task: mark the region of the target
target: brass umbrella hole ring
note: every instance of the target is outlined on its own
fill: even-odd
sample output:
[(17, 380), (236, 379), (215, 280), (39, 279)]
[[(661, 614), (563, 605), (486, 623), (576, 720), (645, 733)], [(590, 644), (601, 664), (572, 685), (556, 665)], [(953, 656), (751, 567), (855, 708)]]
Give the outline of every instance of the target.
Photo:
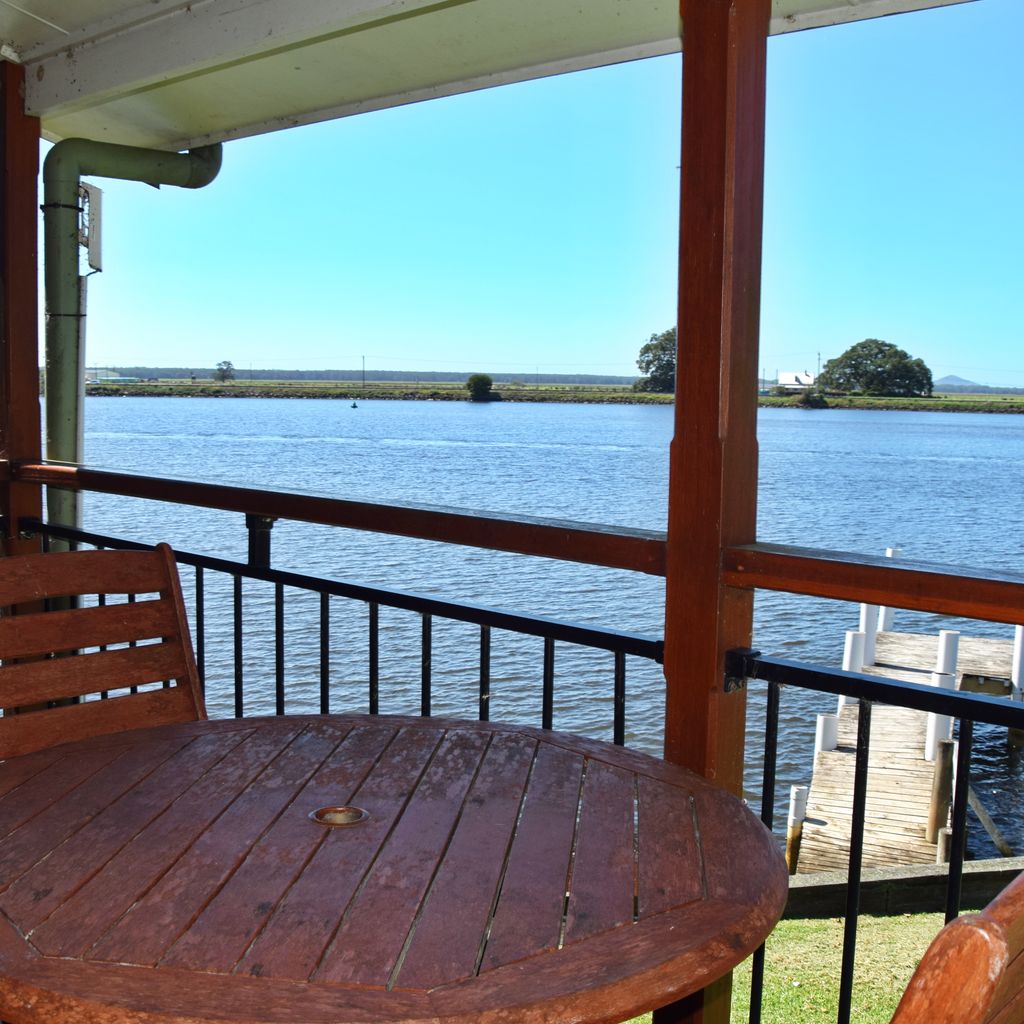
[(369, 812), (362, 808), (351, 806), (329, 806), (320, 808), (309, 813), (310, 819), (326, 827), (335, 828), (351, 827), (362, 823), (369, 819)]

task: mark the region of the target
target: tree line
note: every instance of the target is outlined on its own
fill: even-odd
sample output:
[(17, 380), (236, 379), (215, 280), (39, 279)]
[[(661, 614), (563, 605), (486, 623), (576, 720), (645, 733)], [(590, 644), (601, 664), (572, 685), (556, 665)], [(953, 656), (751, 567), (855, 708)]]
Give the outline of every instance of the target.
[[(931, 371), (920, 358), (915, 358), (894, 344), (876, 338), (869, 338), (853, 345), (840, 355), (827, 361), (814, 385), (818, 393), (849, 394), (883, 397), (926, 397), (933, 393), (933, 380)], [(677, 336), (673, 327), (652, 336), (640, 349), (637, 364), (643, 376), (632, 384), (636, 392), (675, 392)]]

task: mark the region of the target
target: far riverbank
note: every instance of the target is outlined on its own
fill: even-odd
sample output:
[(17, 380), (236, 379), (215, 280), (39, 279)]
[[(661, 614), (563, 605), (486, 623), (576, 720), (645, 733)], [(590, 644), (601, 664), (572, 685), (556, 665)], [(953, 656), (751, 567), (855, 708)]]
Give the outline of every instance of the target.
[[(171, 397), (329, 399), (357, 402), (364, 400), (468, 401), (466, 389), (460, 382), (445, 383), (375, 382), (364, 387), (360, 382), (340, 384), (336, 382), (315, 383), (280, 381), (255, 382), (235, 380), (228, 382), (202, 382), (166, 381), (125, 384), (87, 384), (87, 395), (99, 397)], [(937, 394), (928, 398), (830, 397), (822, 408), (911, 411), (997, 413), (1024, 413), (1024, 395)], [(640, 392), (618, 385), (502, 384), (495, 392), (495, 400), (511, 402), (654, 405), (672, 404), (674, 395)], [(763, 408), (799, 408), (799, 396), (759, 396), (758, 405)]]

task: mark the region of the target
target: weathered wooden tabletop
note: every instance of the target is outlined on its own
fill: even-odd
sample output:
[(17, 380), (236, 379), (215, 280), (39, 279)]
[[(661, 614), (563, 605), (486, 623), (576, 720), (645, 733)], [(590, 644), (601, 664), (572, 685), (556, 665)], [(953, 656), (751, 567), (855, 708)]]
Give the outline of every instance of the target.
[[(616, 1021), (694, 991), (734, 966), (759, 944), (782, 912), (787, 880), (783, 861), (770, 835), (738, 801), (682, 769), (610, 745), (528, 728), (432, 719), (334, 716), (211, 721), (143, 730), (71, 744), (0, 763), (0, 1018), (6, 1021), (175, 1022)], [(319, 808), (355, 804), (369, 816), (351, 827), (328, 828), (308, 816)]]

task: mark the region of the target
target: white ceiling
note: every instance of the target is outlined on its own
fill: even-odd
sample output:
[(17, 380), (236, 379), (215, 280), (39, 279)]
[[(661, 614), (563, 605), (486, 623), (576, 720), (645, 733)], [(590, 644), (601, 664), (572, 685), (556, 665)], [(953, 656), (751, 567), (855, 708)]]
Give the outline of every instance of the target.
[[(77, 136), (141, 146), (178, 149), (445, 95), (679, 50), (678, 0), (189, 0), (0, 0), (0, 55), (26, 65), (26, 101), (29, 112), (40, 117), (48, 139)], [(965, 2), (960, 0), (773, 0), (772, 32), (780, 33)]]

